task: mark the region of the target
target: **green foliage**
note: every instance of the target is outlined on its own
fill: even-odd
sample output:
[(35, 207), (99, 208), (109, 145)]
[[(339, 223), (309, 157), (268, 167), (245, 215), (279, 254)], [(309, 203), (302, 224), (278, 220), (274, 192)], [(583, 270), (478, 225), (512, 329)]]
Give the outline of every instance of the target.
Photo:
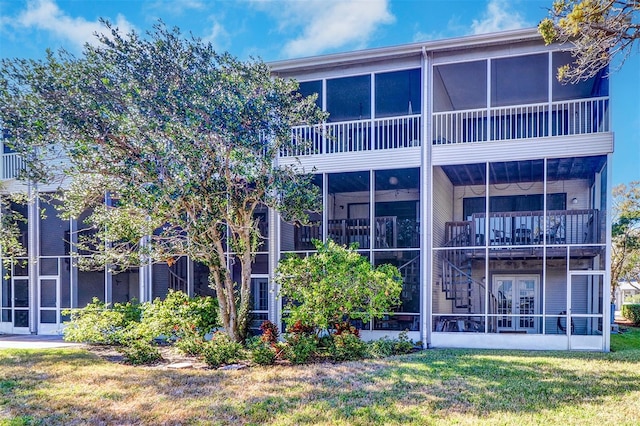
[(183, 292), (170, 290), (164, 300), (157, 299), (152, 303), (143, 303), (143, 323), (154, 337), (163, 336), (173, 339), (179, 339), (189, 336), (202, 337), (220, 325), (217, 318), (217, 301), (211, 297), (200, 297), (190, 298)]
[(333, 343), (330, 347), (330, 353), (332, 358), (337, 361), (357, 360), (365, 358), (368, 353), (368, 348), (367, 343), (361, 340), (357, 335), (349, 333), (343, 333), (333, 335)]
[(386, 336), (380, 339), (372, 341), (368, 343), (368, 352), (371, 357), (376, 358), (382, 358), (397, 355), (406, 354), (412, 352), (415, 344), (409, 339), (406, 331), (404, 331), (399, 334), (398, 338), (390, 338)]
[(619, 281), (626, 280), (631, 281), (640, 277), (640, 181), (634, 181), (626, 185), (622, 184), (613, 188), (613, 207), (611, 261), (611, 289), (613, 297)]
[(216, 368), (223, 364), (229, 364), (235, 362), (241, 358), (242, 350), (242, 345), (232, 340), (226, 333), (220, 332), (216, 332), (210, 341), (204, 342), (201, 354), (202, 354), (204, 361), (211, 367)]
[[(317, 188), (309, 183), (311, 178), (295, 165), (280, 166), (276, 160), (280, 151), (306, 142), (291, 138), (290, 127), (302, 124), (313, 125), (322, 122), (326, 114), (317, 108), (314, 97), (304, 98), (297, 92), (297, 83), (272, 75), (267, 65), (259, 60), (243, 62), (228, 54), (216, 53), (210, 44), (159, 24), (146, 34), (124, 34), (105, 21), (106, 34), (99, 35), (96, 44), (86, 46), (79, 58), (61, 51), (42, 60), (3, 60), (0, 69), (0, 121), (11, 134), (11, 147), (28, 162), (27, 174), (32, 181), (50, 183), (65, 179), (69, 184), (62, 197), (64, 214), (75, 217), (86, 211), (92, 212), (87, 221), (96, 231), (79, 244), (81, 249), (92, 252), (94, 264), (110, 264), (125, 268), (149, 260), (167, 262), (184, 254), (210, 268), (209, 284), (216, 290), (220, 311), (219, 320), (233, 340), (240, 341), (245, 335), (249, 310), (252, 255), (260, 242), (259, 223), (253, 212), (260, 206), (274, 208), (286, 220), (307, 222), (306, 211), (318, 209)], [(226, 265), (227, 246), (234, 252), (244, 278), (235, 284)], [(118, 200), (111, 206), (104, 206), (105, 191)], [(54, 161), (63, 155), (68, 161)], [(55, 167), (64, 164), (64, 170)]]
[(313, 336), (299, 333), (287, 333), (285, 336), (285, 340), (288, 346), (284, 350), (284, 357), (295, 364), (303, 364), (307, 362), (316, 351), (318, 347), (317, 339)]
[(549, 17), (540, 22), (538, 29), (546, 44), (557, 42), (571, 44), (575, 61), (571, 64), (566, 64), (558, 68), (558, 80), (568, 82), (574, 82), (586, 79), (595, 75), (610, 64), (615, 57), (622, 63), (631, 53), (635, 42), (640, 39), (640, 27), (637, 23), (640, 13), (637, 0), (613, 0), (609, 1), (591, 0), (555, 0), (549, 12)]
[(396, 267), (386, 264), (374, 268), (366, 257), (361, 256), (357, 251), (357, 246), (343, 247), (330, 240), (325, 244), (317, 240), (313, 241), (318, 251), (313, 255), (301, 258), (292, 254), (281, 261), (277, 270), (275, 280), (281, 287), (281, 296), (286, 297), (289, 302), (284, 309), (291, 311), (285, 320), (290, 327), (299, 321), (304, 324), (311, 324), (320, 330), (326, 330), (334, 325), (350, 318), (368, 321), (373, 317), (377, 319), (400, 303), (399, 297), (402, 285), (402, 279)]
[(189, 335), (178, 339), (175, 343), (175, 346), (184, 354), (190, 356), (201, 356), (203, 352), (205, 342), (204, 338), (197, 336), (193, 335)]
[(640, 326), (640, 304), (626, 304), (622, 306), (621, 315), (632, 322), (636, 326)]
[(84, 308), (64, 311), (63, 314), (71, 316), (70, 320), (63, 331), (64, 340), (95, 344), (118, 345), (124, 344), (130, 337), (132, 330), (138, 326), (141, 316), (141, 307), (135, 300), (125, 303), (115, 303), (112, 307), (93, 297), (93, 301)]
[(118, 351), (123, 354), (126, 362), (133, 365), (142, 365), (153, 364), (163, 359), (157, 347), (154, 346), (146, 340), (137, 339), (127, 342), (126, 346), (119, 347)]
[(247, 341), (247, 347), (251, 354), (251, 360), (258, 365), (273, 365), (277, 356), (276, 352), (277, 350), (277, 346), (276, 342), (272, 343), (264, 340), (263, 336), (257, 337), (253, 337)]
[[(217, 326), (217, 310), (216, 301), (209, 297), (190, 298), (183, 293), (170, 291), (165, 300), (156, 299), (153, 303), (148, 302), (140, 304), (135, 301), (124, 303), (116, 303), (111, 307), (95, 298), (86, 308), (66, 311), (71, 317), (63, 332), (66, 340), (98, 344), (128, 345), (137, 340), (149, 342), (157, 337), (163, 336), (167, 338), (194, 341), (198, 339), (202, 340), (203, 336)], [(188, 343), (181, 343), (186, 347)]]

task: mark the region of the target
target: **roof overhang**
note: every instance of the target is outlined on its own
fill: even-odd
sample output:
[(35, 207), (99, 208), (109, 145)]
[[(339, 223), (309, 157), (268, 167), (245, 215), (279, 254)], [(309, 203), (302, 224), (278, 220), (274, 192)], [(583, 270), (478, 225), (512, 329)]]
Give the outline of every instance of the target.
[(292, 73), (313, 68), (321, 68), (327, 66), (334, 67), (372, 61), (388, 60), (416, 56), (428, 52), (452, 51), (477, 47), (502, 45), (526, 41), (543, 41), (536, 28), (526, 28), (485, 34), (466, 36), (448, 39), (420, 42), (395, 46), (377, 48), (348, 52), (277, 61), (267, 63), (273, 73), (277, 74), (281, 72)]

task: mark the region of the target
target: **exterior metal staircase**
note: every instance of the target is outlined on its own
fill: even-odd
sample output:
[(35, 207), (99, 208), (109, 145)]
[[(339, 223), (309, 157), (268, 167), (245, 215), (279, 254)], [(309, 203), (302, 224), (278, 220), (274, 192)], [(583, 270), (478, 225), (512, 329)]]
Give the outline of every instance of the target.
[(177, 291), (181, 291), (188, 294), (188, 283), (186, 278), (187, 276), (187, 268), (188, 262), (184, 261), (180, 261), (183, 259), (179, 259), (176, 262), (171, 264), (168, 269), (168, 288)]
[[(485, 289), (485, 284), (472, 278), (472, 260), (467, 254), (470, 249), (472, 236), (471, 229), (471, 222), (464, 221), (460, 222), (448, 222), (445, 227), (446, 233), (446, 241), (445, 246), (453, 249), (443, 250), (442, 267), (442, 290), (445, 294), (447, 300), (451, 300), (455, 313), (466, 313), (471, 314), (484, 311)], [(490, 290), (489, 293), (488, 314), (495, 314), (497, 307), (497, 299)], [(490, 323), (495, 322), (492, 317)], [(474, 310), (474, 304), (478, 309)]]
[(401, 265), (398, 269), (403, 279), (403, 285), (402, 296), (403, 300), (411, 300), (414, 294), (419, 295), (418, 288), (420, 279), (419, 272), (419, 262), (420, 256), (418, 255)]

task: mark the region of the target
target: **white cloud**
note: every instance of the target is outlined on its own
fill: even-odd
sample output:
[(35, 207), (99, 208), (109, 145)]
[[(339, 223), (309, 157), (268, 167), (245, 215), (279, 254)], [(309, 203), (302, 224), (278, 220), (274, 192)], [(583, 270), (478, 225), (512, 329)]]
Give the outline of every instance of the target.
[(215, 49), (223, 49), (227, 47), (230, 40), (230, 36), (223, 25), (219, 21), (214, 18), (211, 18), (212, 22), (211, 26), (202, 38), (203, 41), (206, 42), (211, 43)]
[(524, 28), (532, 25), (525, 20), (519, 13), (511, 9), (511, 3), (506, 0), (490, 0), (480, 19), (475, 19), (472, 21), (471, 28), (473, 34), (481, 34), (505, 30)]
[(205, 2), (198, 0), (158, 0), (149, 4), (146, 7), (151, 10), (157, 10), (161, 11), (166, 12), (172, 15), (182, 15), (186, 12), (193, 10), (202, 10), (206, 8)]
[[(87, 43), (96, 43), (95, 33), (105, 32), (105, 29), (99, 21), (88, 21), (81, 17), (72, 17), (64, 13), (58, 6), (54, 0), (35, 0), (28, 2), (26, 9), (18, 15), (12, 25), (18, 27), (31, 28), (50, 32), (54, 36), (60, 39), (66, 40), (79, 47)], [(113, 25), (126, 34), (134, 28), (122, 15), (118, 15)]]
[(285, 55), (290, 57), (315, 55), (324, 51), (352, 44), (356, 48), (363, 48), (380, 25), (389, 24), (395, 22), (395, 17), (391, 14), (387, 0), (358, 0), (352, 1), (316, 0), (300, 1), (288, 0), (280, 2), (254, 1), (253, 4), (259, 8), (271, 13), (278, 21), (280, 31), (289, 33), (294, 32), (300, 34), (285, 43), (283, 50)]

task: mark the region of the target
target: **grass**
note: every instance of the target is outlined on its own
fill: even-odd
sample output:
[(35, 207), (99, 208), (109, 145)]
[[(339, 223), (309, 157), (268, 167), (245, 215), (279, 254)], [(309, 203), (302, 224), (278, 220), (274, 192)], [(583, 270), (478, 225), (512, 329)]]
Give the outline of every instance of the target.
[(640, 418), (640, 328), (612, 337), (612, 353), (598, 353), (455, 350), (431, 350), (385, 360), (285, 367), (258, 367), (237, 371), (199, 370), (165, 370), (127, 366), (108, 362), (84, 350), (0, 350), (0, 425), (149, 424), (271, 424), (355, 425), (388, 424), (459, 424), (632, 425)]

